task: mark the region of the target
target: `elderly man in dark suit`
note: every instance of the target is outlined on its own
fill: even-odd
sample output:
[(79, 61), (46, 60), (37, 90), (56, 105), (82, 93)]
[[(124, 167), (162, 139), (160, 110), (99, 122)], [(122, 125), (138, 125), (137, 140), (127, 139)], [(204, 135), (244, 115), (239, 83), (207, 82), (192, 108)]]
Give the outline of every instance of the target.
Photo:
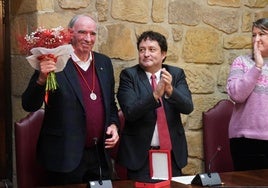
[[(183, 69), (168, 65), (162, 64), (166, 58), (167, 50), (167, 45), (166, 38), (159, 33), (151, 31), (146, 31), (139, 36), (137, 44), (139, 59), (139, 64), (123, 70), (120, 75), (120, 83), (117, 95), (118, 100), (125, 117), (125, 126), (122, 132), (119, 148), (118, 159), (119, 163), (126, 167), (128, 171), (128, 178), (138, 180), (150, 179), (148, 156), (150, 149), (166, 149), (161, 147), (159, 137), (161, 131), (156, 129), (157, 120), (156, 110), (162, 106), (164, 107), (167, 125), (166, 129), (169, 130), (171, 145), (172, 171), (173, 176), (177, 176), (181, 175), (181, 170), (187, 163), (187, 156), (188, 156), (186, 139), (184, 129), (181, 120), (180, 114), (190, 114), (193, 110), (193, 104), (191, 94), (186, 81)], [(155, 75), (157, 84), (153, 90), (151, 84), (151, 75)]]
[[(37, 149), (38, 160), (47, 169), (51, 184), (55, 185), (62, 184), (80, 183), (92, 180), (98, 180), (100, 175), (100, 164), (101, 167), (103, 179), (109, 179), (112, 171), (110, 157), (107, 150), (115, 146), (119, 138), (117, 130), (119, 125), (118, 112), (115, 101), (114, 90), (114, 80), (113, 69), (110, 58), (102, 54), (92, 51), (95, 42), (97, 31), (97, 26), (95, 21), (88, 15), (77, 15), (69, 22), (69, 29), (72, 35), (72, 45), (74, 50), (63, 71), (56, 73), (57, 82), (59, 86), (57, 90), (49, 93), (48, 101), (45, 105), (45, 114)], [(47, 77), (48, 73), (56, 69), (55, 60), (48, 58), (40, 61), (40, 70), (34, 72), (27, 88), (22, 96), (22, 104), (24, 109), (29, 112), (38, 110), (42, 105), (44, 100)]]

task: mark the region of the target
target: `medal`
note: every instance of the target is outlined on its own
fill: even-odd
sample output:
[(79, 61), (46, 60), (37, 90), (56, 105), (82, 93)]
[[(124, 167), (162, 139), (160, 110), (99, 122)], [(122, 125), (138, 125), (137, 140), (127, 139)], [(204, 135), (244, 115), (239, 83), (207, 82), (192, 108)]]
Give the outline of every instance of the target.
[(91, 92), (90, 97), (90, 99), (95, 100), (97, 99), (97, 95), (93, 92)]
[(97, 99), (97, 95), (94, 93), (95, 85), (95, 72), (94, 61), (94, 57), (92, 53), (92, 62), (91, 60), (92, 64), (91, 66), (92, 68), (92, 90), (91, 88), (87, 82), (87, 81), (80, 70), (77, 64), (73, 61), (74, 64), (77, 70), (84, 82), (86, 86), (89, 90), (90, 91), (90, 95), (89, 96), (91, 100), (95, 101)]

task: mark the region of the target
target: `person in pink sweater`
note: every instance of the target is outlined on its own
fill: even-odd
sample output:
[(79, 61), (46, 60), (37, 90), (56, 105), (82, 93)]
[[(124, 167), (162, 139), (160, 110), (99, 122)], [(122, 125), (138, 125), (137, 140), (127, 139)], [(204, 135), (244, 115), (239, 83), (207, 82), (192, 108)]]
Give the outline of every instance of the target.
[(232, 63), (229, 76), (227, 82), (227, 92), (232, 101), (234, 101), (235, 105), (229, 126), (230, 147), (235, 170), (247, 170), (268, 168), (268, 18), (263, 18), (253, 22), (252, 30), (252, 41), (253, 49), (251, 55), (242, 55), (236, 58)]

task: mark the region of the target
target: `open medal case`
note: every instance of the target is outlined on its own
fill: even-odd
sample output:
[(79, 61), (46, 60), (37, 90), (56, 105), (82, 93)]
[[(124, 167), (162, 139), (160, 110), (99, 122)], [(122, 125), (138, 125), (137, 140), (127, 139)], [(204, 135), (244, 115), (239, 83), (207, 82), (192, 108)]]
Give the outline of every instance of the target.
[(139, 181), (135, 182), (135, 187), (138, 188), (160, 188), (165, 187), (170, 185), (170, 183), (172, 176), (171, 159), (170, 150), (149, 150), (150, 175), (152, 179), (144, 181)]

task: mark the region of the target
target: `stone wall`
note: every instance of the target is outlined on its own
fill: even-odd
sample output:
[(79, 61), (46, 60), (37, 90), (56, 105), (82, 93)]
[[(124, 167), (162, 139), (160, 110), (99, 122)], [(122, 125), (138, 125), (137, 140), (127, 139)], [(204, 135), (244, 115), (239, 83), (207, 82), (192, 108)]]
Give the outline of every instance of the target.
[(28, 82), (33, 71), (26, 61), (24, 56), (20, 55), (16, 42), (16, 36), (34, 30), (39, 26), (51, 27), (66, 26), (71, 18), (76, 14), (88, 12), (99, 21), (98, 38), (94, 49), (110, 56), (114, 65), (117, 91), (119, 74), (122, 69), (137, 63), (136, 37), (145, 30), (152, 30), (160, 32), (167, 37), (169, 48), (166, 63), (181, 67), (185, 70), (188, 83), (193, 94), (194, 110), (189, 116), (182, 115), (188, 142), (189, 158), (187, 167), (182, 170), (187, 174), (192, 174), (204, 171), (203, 161), (202, 132), (202, 112), (207, 110), (216, 104), (220, 99), (228, 98), (225, 91), (225, 86), (230, 64), (236, 56), (250, 52), (251, 48), (251, 26), (253, 21), (262, 17), (268, 17), (268, 0), (132, 0), (18, 0), (11, 0), (11, 18), (12, 82), (12, 95), (13, 121), (17, 121), (27, 114), (21, 109), (20, 97)]

